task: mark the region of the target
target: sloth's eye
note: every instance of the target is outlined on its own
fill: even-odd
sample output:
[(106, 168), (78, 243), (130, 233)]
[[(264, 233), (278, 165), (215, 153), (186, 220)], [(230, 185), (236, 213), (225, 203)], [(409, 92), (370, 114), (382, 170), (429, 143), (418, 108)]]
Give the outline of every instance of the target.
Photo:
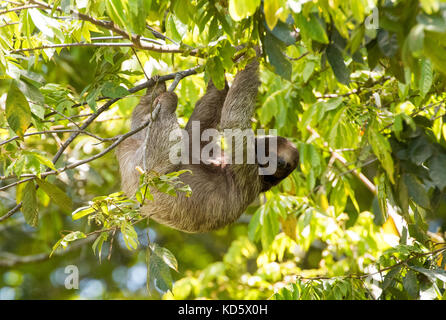
[(281, 168), (286, 168), (287, 164), (288, 165), (286, 161), (284, 161), (284, 159), (280, 157), (278, 157), (277, 162), (277, 166)]

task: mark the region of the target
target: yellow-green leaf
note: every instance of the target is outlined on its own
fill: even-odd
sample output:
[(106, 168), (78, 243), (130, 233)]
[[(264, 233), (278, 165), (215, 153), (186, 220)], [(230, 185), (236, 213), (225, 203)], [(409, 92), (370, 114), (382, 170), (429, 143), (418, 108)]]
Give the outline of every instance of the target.
[(95, 212), (95, 209), (90, 207), (81, 207), (77, 209), (72, 213), (72, 219), (75, 220), (79, 219), (85, 216), (90, 214), (91, 213)]
[(271, 30), (273, 30), (277, 23), (278, 19), (277, 13), (280, 8), (280, 4), (279, 1), (275, 0), (265, 0), (264, 3), (264, 7), (265, 19), (268, 26)]
[(39, 186), (60, 208), (67, 212), (71, 212), (72, 210), (72, 203), (71, 198), (68, 197), (64, 191), (63, 191), (53, 184), (41, 179), (36, 180)]
[(29, 181), (23, 189), (21, 197), (22, 199), (22, 211), (26, 222), (31, 226), (36, 227), (38, 222), (37, 200), (36, 195), (36, 191), (35, 186), (33, 181)]
[(14, 81), (12, 81), (7, 95), (6, 104), (6, 116), (8, 123), (12, 129), (18, 136), (23, 137), (24, 134), (31, 121), (31, 112), (28, 101), (24, 95), (20, 90)]
[(229, 13), (232, 19), (236, 21), (239, 21), (250, 16), (254, 14), (260, 4), (260, 0), (230, 0), (229, 3)]

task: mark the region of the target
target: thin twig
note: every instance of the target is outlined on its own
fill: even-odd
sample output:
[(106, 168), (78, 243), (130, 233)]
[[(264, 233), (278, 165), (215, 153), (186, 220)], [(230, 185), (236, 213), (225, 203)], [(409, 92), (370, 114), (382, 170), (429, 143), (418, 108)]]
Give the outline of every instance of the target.
[(144, 67), (141, 62), (139, 58), (135, 49), (133, 47), (132, 50), (144, 74), (146, 79), (149, 80), (149, 78), (147, 74), (144, 69)]
[(21, 203), (18, 204), (4, 215), (0, 217), (0, 222), (1, 222), (9, 218), (10, 217), (21, 208)]
[(18, 2), (10, 0), (2, 0), (3, 2), (7, 2), (15, 5), (19, 5), (19, 6), (23, 4), (23, 3)]
[[(51, 110), (56, 113), (63, 117), (63, 118), (67, 120), (71, 123), (75, 125), (78, 129), (80, 129), (79, 125), (67, 116), (64, 114), (58, 111), (50, 106), (43, 104), (44, 107)], [(33, 102), (31, 102), (34, 104), (37, 104)]]
[(19, 22), (13, 22), (9, 23), (6, 23), (2, 25), (0, 25), (0, 28), (9, 26), (19, 24)]
[(379, 158), (374, 158), (370, 160), (369, 160), (354, 168), (350, 170), (340, 173), (339, 176), (342, 176), (351, 173), (355, 172), (354, 171), (367, 166), (377, 161), (378, 159)]
[(0, 12), (0, 16), (1, 15), (11, 12), (19, 11), (29, 9), (36, 8), (40, 8), (41, 6), (37, 4), (31, 4), (33, 5), (28, 5), (17, 7), (16, 7), (2, 11)]
[(97, 43), (80, 42), (76, 43), (68, 43), (56, 44), (44, 45), (36, 47), (30, 48), (25, 48), (17, 49), (10, 52), (12, 53), (16, 53), (33, 51), (37, 50), (50, 49), (60, 48), (73, 47), (134, 47), (134, 44), (130, 42), (108, 43), (103, 42)]
[[(60, 130), (50, 130), (35, 132), (28, 133), (23, 136), (25, 137), (29, 137), (29, 136), (45, 134), (70, 133), (78, 133), (87, 135), (92, 137), (98, 140), (103, 142), (110, 141), (114, 141), (118, 139), (118, 136), (109, 138), (103, 138), (86, 131), (79, 129), (62, 129)], [(0, 146), (18, 139), (20, 138), (19, 136), (15, 136), (7, 140), (0, 142)]]
[(150, 30), (151, 31), (153, 35), (159, 39), (166, 40), (166, 39), (170, 41), (174, 44), (178, 46), (181, 45), (175, 41), (167, 36), (159, 32), (155, 29), (147, 24), (146, 23), (146, 28)]
[[(91, 37), (90, 40), (93, 41), (114, 40), (120, 40), (125, 38), (122, 36), (103, 36), (101, 37)], [(161, 42), (153, 39), (144, 37), (140, 37), (140, 38), (141, 41), (145, 41), (153, 43), (160, 45), (164, 45), (165, 44)]]
[(287, 59), (291, 60), (292, 61), (297, 61), (303, 58), (309, 54), (310, 54), (310, 52), (306, 52), (302, 54), (298, 57), (296, 58), (291, 57), (287, 55), (285, 55)]

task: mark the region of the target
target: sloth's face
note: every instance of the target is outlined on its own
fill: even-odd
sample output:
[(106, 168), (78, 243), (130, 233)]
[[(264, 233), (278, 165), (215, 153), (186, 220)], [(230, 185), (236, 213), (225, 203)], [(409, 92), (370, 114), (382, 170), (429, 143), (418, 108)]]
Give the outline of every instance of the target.
[[(263, 179), (263, 185), (262, 192), (268, 190), (279, 183), (289, 175), (292, 171), (296, 169), (299, 161), (299, 155), (298, 151), (294, 145), (289, 141), (285, 138), (277, 136), (277, 154), (273, 154), (269, 155), (271, 158), (271, 155), (276, 162), (277, 168), (273, 174), (261, 176)], [(266, 148), (268, 154), (269, 152), (268, 145), (268, 138), (266, 138)], [(259, 165), (260, 167), (264, 167), (268, 166), (268, 163), (264, 165)]]

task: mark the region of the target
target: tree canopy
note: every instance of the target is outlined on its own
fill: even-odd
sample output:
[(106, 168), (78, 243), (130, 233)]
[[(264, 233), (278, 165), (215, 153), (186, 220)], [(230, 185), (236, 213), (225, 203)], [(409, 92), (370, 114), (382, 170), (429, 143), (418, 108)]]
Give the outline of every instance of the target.
[[(349, 1), (305, 0), (104, 0), (1, 0), (0, 13), (0, 299), (150, 298), (155, 299), (446, 299), (446, 94), (446, 3), (438, 0), (353, 0)], [(156, 189), (174, 196), (179, 192), (195, 192), (179, 182), (180, 171), (144, 180), (134, 199), (127, 198), (121, 193), (114, 147), (136, 132), (128, 130), (131, 112), (146, 89), (158, 81), (173, 81), (179, 100), (177, 114), (183, 127), (210, 79), (220, 89), (255, 55), (255, 46), (262, 48), (260, 77), (261, 85), (252, 126), (256, 129), (273, 129), (297, 145), (300, 155), (299, 168), (277, 186), (261, 195), (235, 224), (211, 233), (185, 234), (141, 217), (138, 204), (150, 200), (150, 190)], [(79, 288), (66, 288), (67, 267), (75, 265), (79, 272)]]

